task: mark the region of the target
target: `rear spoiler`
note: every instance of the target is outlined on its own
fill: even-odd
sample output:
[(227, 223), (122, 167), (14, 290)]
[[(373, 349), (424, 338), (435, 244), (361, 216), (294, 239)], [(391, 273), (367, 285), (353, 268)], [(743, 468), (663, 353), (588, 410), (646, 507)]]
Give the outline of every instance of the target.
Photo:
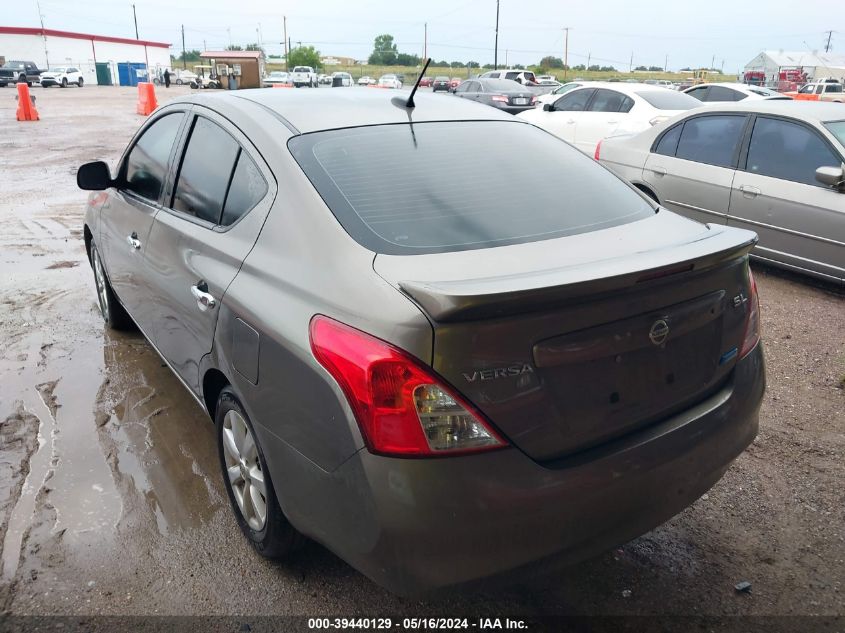
[(546, 309), (572, 301), (633, 287), (637, 284), (684, 274), (690, 274), (718, 267), (747, 256), (757, 242), (757, 236), (748, 230), (724, 229), (694, 242), (625, 257), (613, 258), (589, 264), (508, 276), (440, 282), (399, 281), (400, 288), (434, 320), (440, 322), (463, 321), (497, 317)]

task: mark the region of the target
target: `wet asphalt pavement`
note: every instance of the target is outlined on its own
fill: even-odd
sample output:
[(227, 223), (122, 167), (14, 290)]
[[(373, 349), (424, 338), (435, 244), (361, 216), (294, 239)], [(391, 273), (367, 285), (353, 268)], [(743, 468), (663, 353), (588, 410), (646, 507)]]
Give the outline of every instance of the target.
[[(770, 384), (762, 412), (760, 436), (715, 488), (679, 516), (638, 540), (576, 567), (506, 587), (453, 592), (428, 600), (399, 599), (377, 586), (322, 547), (312, 543), (287, 564), (268, 563), (252, 552), (238, 531), (223, 488), (210, 421), (140, 335), (104, 332), (81, 236), (85, 194), (75, 187), (75, 169), (84, 162), (101, 158), (114, 164), (143, 117), (136, 115), (133, 89), (89, 87), (33, 90), (42, 121), (16, 123), (14, 89), (0, 89), (0, 497), (0, 614), (138, 615), (450, 615), (474, 613), (493, 615), (592, 614), (761, 615), (845, 615), (845, 360), (845, 298), (841, 293), (768, 271), (758, 270)], [(189, 92), (186, 88), (157, 89), (160, 100)], [(737, 593), (735, 583), (751, 581), (752, 593)]]

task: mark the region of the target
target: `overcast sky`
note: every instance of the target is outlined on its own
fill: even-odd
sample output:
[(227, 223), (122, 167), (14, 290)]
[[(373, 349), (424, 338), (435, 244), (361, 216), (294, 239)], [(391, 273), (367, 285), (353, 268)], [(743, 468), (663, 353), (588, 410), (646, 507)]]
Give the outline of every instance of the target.
[[(569, 58), (571, 66), (588, 61), (627, 70), (633, 52), (633, 65), (663, 66), (667, 54), (669, 68), (710, 66), (712, 59), (727, 72), (735, 72), (763, 49), (822, 50), (835, 15), (833, 0), (803, 0), (800, 4), (785, 0), (710, 0), (704, 4), (687, 0), (616, 0), (577, 2), (562, 0), (500, 0), (499, 39), (499, 62), (529, 64), (548, 54), (563, 57), (565, 27), (569, 27)], [(496, 0), (226, 0), (135, 0), (140, 38), (172, 43), (174, 55), (182, 48), (180, 24), (184, 24), (187, 49), (220, 49), (230, 43), (242, 45), (257, 41), (259, 27), (264, 48), (272, 54), (282, 51), (282, 15), (287, 15), (288, 36), (295, 42), (314, 45), (322, 54), (366, 58), (373, 48), (373, 38), (380, 33), (393, 34), (400, 52), (423, 54), (424, 23), (428, 23), (428, 53), (437, 60), (493, 62)], [(40, 0), (45, 28), (134, 38), (132, 3), (118, 0)], [(1, 26), (39, 26), (36, 0), (2, 0)], [(845, 33), (833, 32), (832, 52), (845, 52)]]

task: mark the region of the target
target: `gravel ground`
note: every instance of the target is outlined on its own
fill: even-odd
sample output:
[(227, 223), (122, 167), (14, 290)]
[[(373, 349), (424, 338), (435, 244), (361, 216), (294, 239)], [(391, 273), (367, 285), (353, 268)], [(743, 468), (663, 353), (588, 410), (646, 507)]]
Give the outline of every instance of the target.
[[(104, 333), (80, 236), (84, 196), (74, 185), (76, 166), (99, 157), (114, 163), (142, 118), (134, 113), (134, 90), (90, 87), (35, 91), (42, 120), (34, 123), (15, 122), (13, 91), (0, 89), (0, 216), (4, 230), (0, 234), (0, 341), (0, 532), (3, 570), (0, 579), (0, 612), (9, 615), (411, 615), (485, 614), (536, 617), (545, 615), (796, 616), (845, 616), (845, 297), (839, 291), (755, 266), (761, 298), (769, 386), (762, 409), (760, 435), (718, 484), (691, 507), (661, 527), (616, 550), (562, 572), (502, 588), (450, 594), (431, 600), (402, 600), (381, 589), (320, 546), (312, 544), (286, 565), (271, 564), (256, 557), (238, 533), (220, 480), (210, 423), (140, 336)], [(780, 620), (779, 625), (807, 629), (820, 620)], [(158, 91), (160, 100), (187, 92), (184, 87)], [(735, 584), (750, 581), (750, 593), (736, 592)]]

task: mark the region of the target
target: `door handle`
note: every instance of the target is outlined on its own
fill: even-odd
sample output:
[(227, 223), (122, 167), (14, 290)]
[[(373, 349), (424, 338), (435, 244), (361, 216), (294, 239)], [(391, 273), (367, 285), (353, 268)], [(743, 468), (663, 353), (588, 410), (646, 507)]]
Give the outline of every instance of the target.
[(618, 123), (618, 120), (609, 120), (611, 121), (607, 121), (607, 124), (613, 125)]
[(565, 122), (568, 124), (575, 124), (575, 120), (574, 119), (570, 119)]
[(203, 312), (212, 309), (216, 306), (216, 301), (212, 294), (207, 292), (207, 284), (204, 282), (200, 282), (196, 285), (191, 286), (191, 292), (194, 298), (196, 299), (198, 308)]
[(127, 236), (126, 240), (129, 245), (135, 250), (139, 250), (141, 247), (141, 243), (137, 236), (137, 233), (133, 232), (131, 235)]
[(759, 188), (745, 185), (740, 185), (739, 189), (743, 194), (747, 198), (754, 198), (758, 196), (761, 192)]
[(664, 176), (668, 173), (666, 169), (662, 167), (656, 166), (649, 169), (655, 174), (660, 176)]

